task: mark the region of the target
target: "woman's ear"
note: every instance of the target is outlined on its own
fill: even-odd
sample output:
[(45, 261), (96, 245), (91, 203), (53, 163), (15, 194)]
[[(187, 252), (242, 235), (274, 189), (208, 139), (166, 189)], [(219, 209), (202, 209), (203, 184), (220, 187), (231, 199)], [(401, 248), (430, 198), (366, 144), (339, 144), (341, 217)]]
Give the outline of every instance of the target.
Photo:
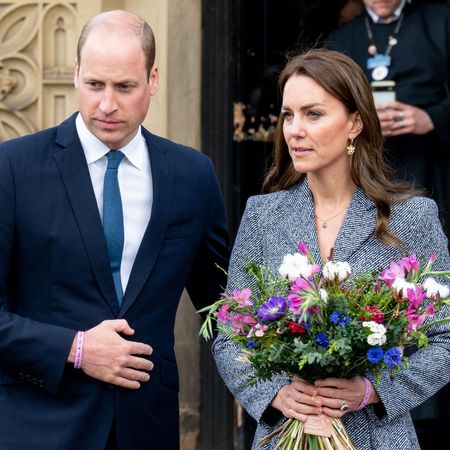
[(360, 116), (359, 112), (355, 112), (354, 114), (353, 112), (352, 125), (350, 131), (349, 138), (354, 139), (356, 139), (363, 129), (363, 123)]

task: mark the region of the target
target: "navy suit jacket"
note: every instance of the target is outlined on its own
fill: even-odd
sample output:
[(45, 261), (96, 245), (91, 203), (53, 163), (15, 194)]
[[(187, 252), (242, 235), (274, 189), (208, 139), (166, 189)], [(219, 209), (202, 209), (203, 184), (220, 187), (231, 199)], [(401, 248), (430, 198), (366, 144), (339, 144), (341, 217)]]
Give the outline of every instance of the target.
[[(3, 143), (0, 147), (0, 444), (1, 450), (72, 450), (103, 450), (114, 417), (116, 417), (119, 450), (178, 450), (178, 377), (174, 351), (174, 322), (179, 299), (185, 287), (198, 308), (217, 299), (224, 282), (222, 273), (214, 264), (226, 267), (228, 252), (223, 203), (211, 161), (204, 154), (153, 135), (143, 129), (150, 155), (154, 194), (151, 217), (132, 270), (121, 309), (118, 306), (100, 217), (83, 151), (76, 131), (74, 115), (57, 127)], [(136, 391), (114, 387), (89, 377), (65, 362), (76, 332), (89, 329), (105, 319), (125, 318), (137, 333), (130, 339), (150, 344), (154, 350), (151, 359), (155, 366), (149, 381)]]

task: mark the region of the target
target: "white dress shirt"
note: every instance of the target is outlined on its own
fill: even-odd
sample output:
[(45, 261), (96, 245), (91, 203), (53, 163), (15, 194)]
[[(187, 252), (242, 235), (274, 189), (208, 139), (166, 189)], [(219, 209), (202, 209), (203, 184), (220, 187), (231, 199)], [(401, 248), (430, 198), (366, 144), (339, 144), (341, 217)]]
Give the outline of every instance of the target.
[(380, 18), (373, 10), (368, 7), (366, 7), (367, 12), (375, 24), (376, 23), (390, 23), (394, 21), (398, 20), (405, 5), (406, 1), (407, 0), (402, 0), (399, 5), (393, 13), (393, 16), (392, 16), (388, 18)]
[[(153, 199), (153, 190), (150, 160), (146, 142), (139, 127), (137, 134), (125, 147), (119, 149), (125, 156), (118, 167), (118, 178), (122, 201), (124, 225), (124, 244), (121, 265), (121, 280), (124, 293), (126, 289), (135, 259), (144, 234), (150, 219)], [(85, 125), (79, 113), (76, 119), (76, 127), (86, 159), (100, 215), (103, 221), (103, 188), (104, 178), (107, 166), (107, 153), (111, 150), (91, 133)]]

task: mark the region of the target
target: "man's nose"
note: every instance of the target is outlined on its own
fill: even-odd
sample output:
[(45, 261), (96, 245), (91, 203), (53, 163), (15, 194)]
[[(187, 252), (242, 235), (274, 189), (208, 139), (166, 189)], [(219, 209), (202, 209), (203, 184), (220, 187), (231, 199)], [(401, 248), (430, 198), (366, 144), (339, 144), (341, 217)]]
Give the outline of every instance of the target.
[(100, 109), (104, 114), (108, 115), (113, 113), (117, 108), (117, 104), (115, 94), (113, 89), (111, 88), (105, 88), (100, 104)]

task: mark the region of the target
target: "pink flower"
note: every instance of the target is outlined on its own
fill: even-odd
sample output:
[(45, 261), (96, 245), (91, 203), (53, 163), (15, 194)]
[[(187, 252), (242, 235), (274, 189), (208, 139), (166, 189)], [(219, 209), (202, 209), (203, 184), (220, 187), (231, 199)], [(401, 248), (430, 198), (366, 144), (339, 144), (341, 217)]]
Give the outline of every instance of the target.
[(405, 271), (403, 266), (397, 262), (393, 261), (392, 261), (389, 268), (382, 271), (379, 277), (388, 287), (392, 287), (393, 282), (397, 279), (400, 278), (405, 278)]
[(307, 255), (309, 254), (309, 250), (307, 246), (304, 242), (300, 242), (298, 245), (298, 252), (303, 255)]
[(255, 321), (254, 317), (249, 314), (240, 314), (238, 313), (233, 316), (229, 319), (232, 326), (233, 330), (236, 334), (243, 334), (244, 332), (244, 327), (246, 326), (250, 326), (250, 327), (256, 324), (256, 319)]
[(422, 286), (416, 286), (413, 288), (408, 288), (407, 290), (407, 294), (406, 296), (409, 301), (412, 308), (417, 309), (426, 297), (425, 294), (424, 290)]
[(231, 307), (231, 305), (229, 304), (224, 304), (220, 309), (217, 314), (218, 318), (223, 322), (226, 322), (230, 320), (229, 311)]
[(263, 337), (268, 329), (268, 326), (266, 325), (261, 324), (257, 323), (257, 324), (253, 326), (247, 336), (249, 338), (253, 337), (254, 336), (259, 337)]
[(419, 314), (408, 314), (408, 310), (406, 313), (406, 316), (408, 320), (408, 324), (406, 330), (407, 332), (416, 331), (424, 322), (427, 317), (431, 317), (434, 315), (435, 309), (434, 311), (434, 307), (431, 303), (430, 305), (428, 305), (424, 312), (425, 313)]
[(238, 307), (241, 308), (252, 305), (252, 302), (250, 298), (252, 293), (250, 289), (246, 288), (241, 291), (237, 290), (233, 290), (232, 300), (236, 302)]
[(411, 271), (417, 272), (419, 270), (420, 264), (415, 254), (413, 254), (408, 257), (405, 257), (400, 260), (400, 263), (405, 269), (408, 273)]
[(299, 308), (304, 302), (306, 298), (303, 294), (312, 293), (314, 290), (310, 283), (304, 278), (298, 277), (292, 285), (290, 291), (291, 292), (288, 296), (290, 306), (289, 307), (292, 312), (296, 313)]

